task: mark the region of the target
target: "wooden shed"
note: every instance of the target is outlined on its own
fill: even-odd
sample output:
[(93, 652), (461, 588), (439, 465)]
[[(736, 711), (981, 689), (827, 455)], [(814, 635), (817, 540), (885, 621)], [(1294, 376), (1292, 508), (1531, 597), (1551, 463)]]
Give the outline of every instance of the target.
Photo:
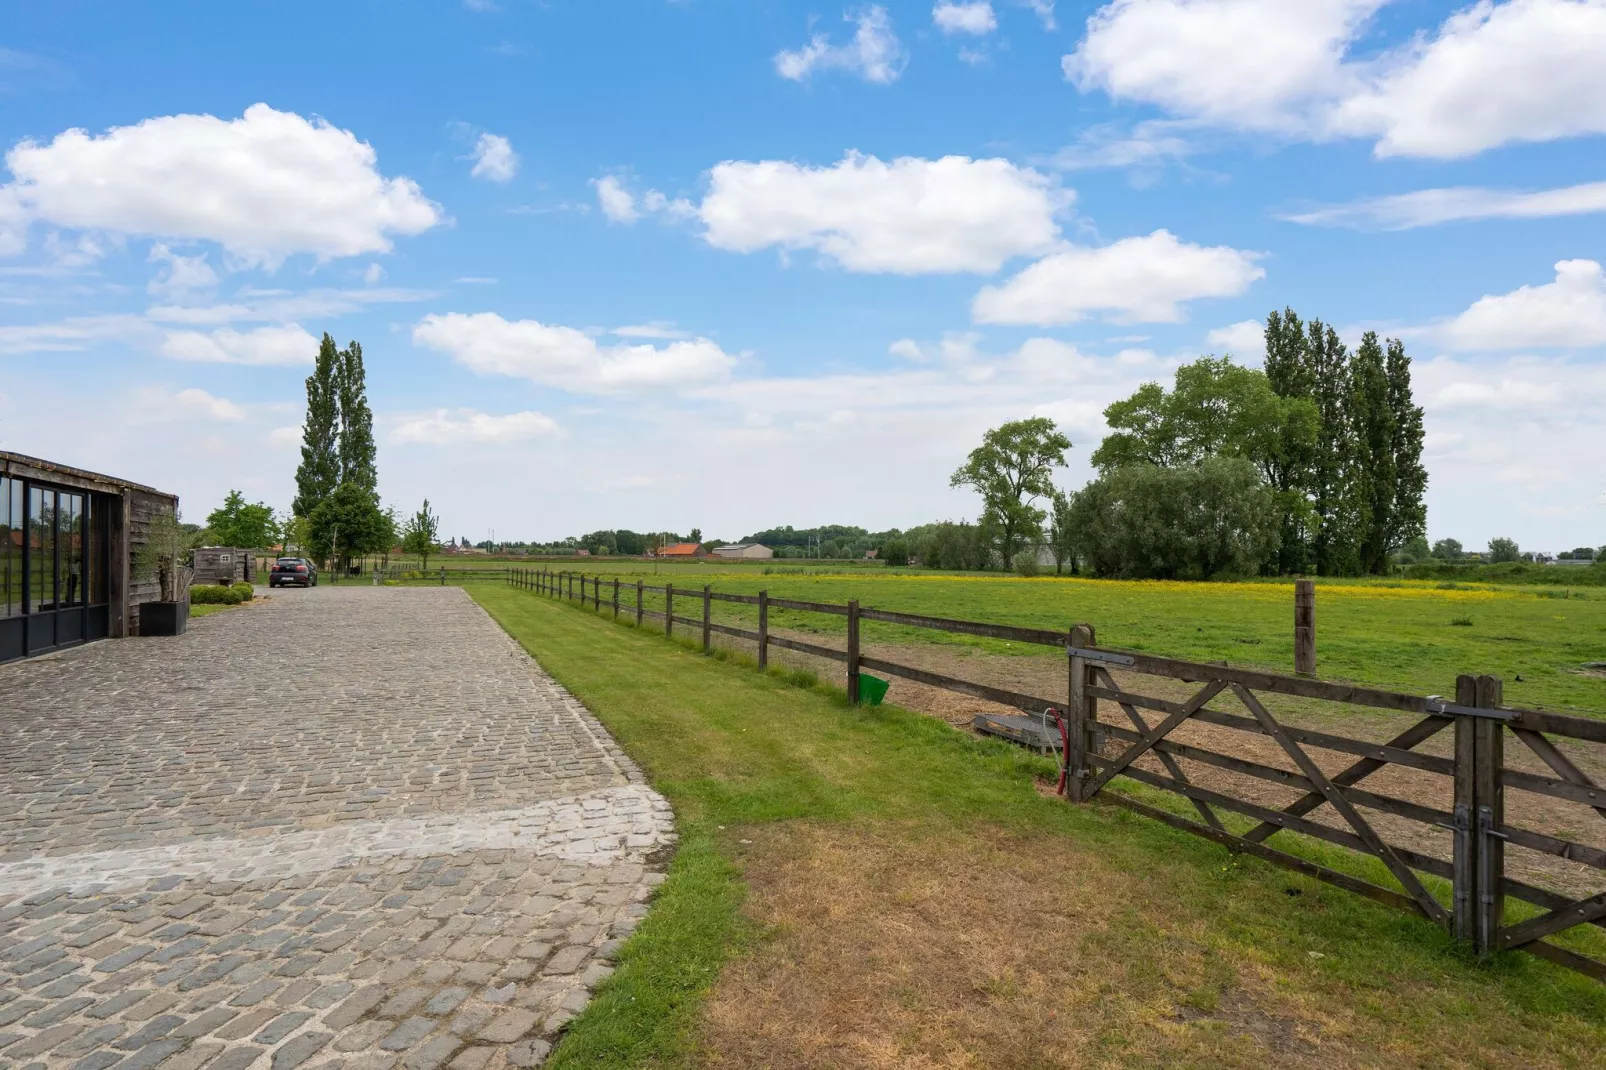
[(230, 547), (203, 547), (195, 550), (193, 582), (197, 584), (209, 584), (228, 585), (240, 582), (254, 582), (254, 553), (249, 549)]
[(178, 497), (135, 482), (0, 450), (0, 580), (6, 595), (0, 602), (0, 661), (14, 660), (103, 638), (138, 635), (139, 605), (161, 598), (157, 578), (133, 575), (133, 556), (144, 542), (153, 514), (178, 507)]

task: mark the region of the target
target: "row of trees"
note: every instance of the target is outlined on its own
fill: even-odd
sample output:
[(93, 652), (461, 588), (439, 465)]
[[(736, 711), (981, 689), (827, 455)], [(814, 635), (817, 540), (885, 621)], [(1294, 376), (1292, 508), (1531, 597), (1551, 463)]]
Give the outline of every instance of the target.
[(1330, 326), (1287, 310), (1267, 316), (1265, 370), (1239, 366), (1229, 357), (1204, 357), (1178, 369), (1171, 390), (1152, 382), (1104, 410), (1111, 431), (1091, 456), (1099, 476), (1074, 494), (1066, 495), (1052, 481), (1072, 443), (1045, 417), (1016, 421), (991, 430), (951, 478), (951, 486), (973, 488), (982, 498), (978, 524), (944, 524), (909, 532), (909, 546), (924, 562), (943, 569), (1036, 564), (1038, 546), (1047, 545), (1058, 565), (1125, 577), (1190, 577), (1255, 573), (1339, 575), (1383, 572), (1396, 552), (1424, 536), (1427, 474), (1422, 462), (1423, 412), (1413, 399), (1410, 361), (1401, 342), (1368, 332), (1352, 355)]
[(1315, 319), (1306, 325), (1291, 309), (1267, 317), (1265, 370), (1241, 367), (1228, 358), (1205, 357), (1179, 369), (1170, 392), (1154, 382), (1105, 410), (1111, 431), (1091, 457), (1100, 476), (1072, 496), (1056, 495), (1049, 542), (1056, 559), (1106, 575), (1201, 578), (1221, 574), (1293, 574), (1346, 575), (1384, 572), (1396, 551), (1424, 537), (1427, 473), (1422, 463), (1423, 413), (1413, 399), (1409, 358), (1400, 342), (1368, 332), (1352, 356), (1332, 328)]

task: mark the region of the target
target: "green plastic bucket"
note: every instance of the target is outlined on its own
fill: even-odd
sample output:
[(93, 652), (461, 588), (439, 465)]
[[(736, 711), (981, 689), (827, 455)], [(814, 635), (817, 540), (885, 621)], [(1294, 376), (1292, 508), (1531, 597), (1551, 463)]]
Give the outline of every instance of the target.
[(861, 672), (859, 676), (859, 693), (860, 701), (872, 705), (879, 705), (883, 700), (890, 686), (889, 681)]

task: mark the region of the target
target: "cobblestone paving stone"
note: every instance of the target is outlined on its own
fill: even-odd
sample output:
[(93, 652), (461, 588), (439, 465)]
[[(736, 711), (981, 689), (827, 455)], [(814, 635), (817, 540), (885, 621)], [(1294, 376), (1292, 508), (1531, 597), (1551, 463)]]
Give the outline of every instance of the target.
[(457, 588), (318, 587), (193, 622), (187, 637), (106, 642), (0, 669), (0, 1067), (225, 1070), (537, 1066), (594, 986), (610, 974), (612, 953), (643, 915), (673, 831), (671, 811), (595, 721)]

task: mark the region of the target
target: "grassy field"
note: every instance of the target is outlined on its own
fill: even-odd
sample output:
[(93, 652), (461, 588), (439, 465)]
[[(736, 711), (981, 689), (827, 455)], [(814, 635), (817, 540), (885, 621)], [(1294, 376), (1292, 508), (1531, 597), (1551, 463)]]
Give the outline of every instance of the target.
[(892, 707), (852, 709), (830, 688), (806, 689), (520, 591), (475, 584), (472, 595), (598, 716), (676, 808), (683, 842), (648, 919), (624, 950), (619, 968), (555, 1053), (552, 1067), (723, 1067), (1444, 1066), (1595, 1066), (1606, 1031), (1606, 988), (1522, 955), (1469, 963), (1436, 927), (1104, 805), (1072, 807), (1041, 792), (1046, 762), (1005, 744), (966, 736), (935, 720)]
[[(1285, 672), (1292, 671), (1292, 582), (1205, 583), (1093, 580), (1064, 577), (1020, 578), (990, 574), (777, 566), (767, 575), (763, 567), (723, 564), (641, 566), (640, 562), (595, 562), (569, 566), (591, 574), (661, 585), (667, 581), (690, 594), (708, 583), (717, 590), (840, 603), (856, 598), (866, 607), (1059, 630), (1083, 621), (1095, 625), (1100, 645)], [(1318, 675), (1423, 693), (1453, 694), (1458, 673), (1501, 675), (1508, 704), (1606, 713), (1606, 672), (1585, 667), (1606, 660), (1606, 594), (1598, 590), (1454, 585), (1400, 581), (1324, 581), (1318, 583)], [(866, 622), (865, 642), (947, 642), (1026, 656), (1058, 656), (1054, 651)], [(799, 632), (841, 632), (841, 618), (775, 610), (772, 624)], [(751, 625), (752, 609), (715, 603), (715, 620)], [(695, 607), (683, 603), (676, 612), (694, 616)], [(649, 597), (648, 608), (660, 608), (661, 598)]]

